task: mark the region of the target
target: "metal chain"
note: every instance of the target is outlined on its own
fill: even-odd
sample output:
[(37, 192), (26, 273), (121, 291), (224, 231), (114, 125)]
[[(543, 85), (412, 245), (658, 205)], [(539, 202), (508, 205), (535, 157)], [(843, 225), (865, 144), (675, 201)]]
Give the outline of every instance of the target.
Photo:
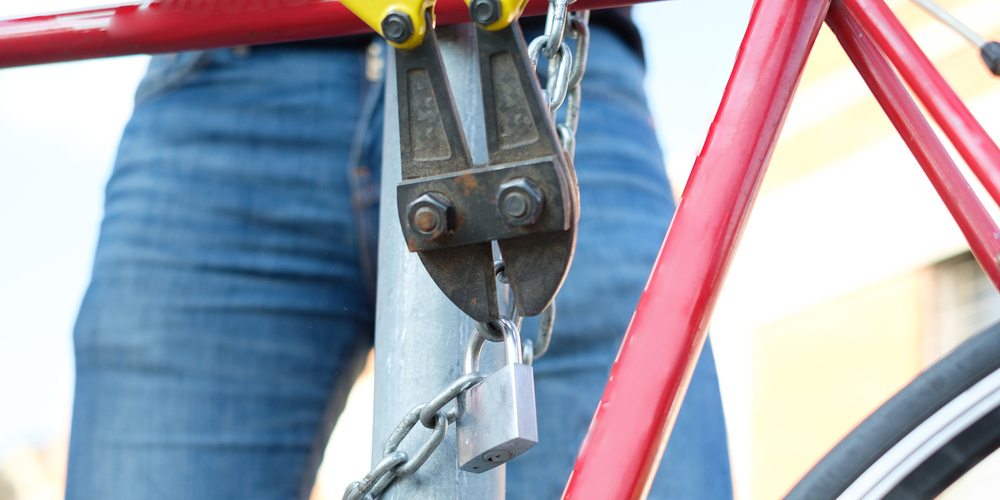
[[(546, 21), (545, 33), (532, 41), (528, 49), (533, 65), (537, 65), (539, 54), (548, 60), (548, 78), (544, 93), (554, 121), (558, 109), (565, 101), (567, 105), (566, 113), (562, 122), (555, 125), (564, 151), (572, 158), (575, 152), (575, 135), (578, 123), (581, 98), (580, 83), (586, 68), (589, 45), (589, 11), (580, 11), (572, 14), (568, 13), (569, 0), (550, 0), (548, 15)], [(575, 51), (571, 52), (565, 41), (566, 38), (576, 39)]]
[[(443, 441), (447, 433), (447, 426), (457, 420), (457, 408), (453, 407), (446, 412), (444, 406), (458, 398), (460, 394), (486, 379), (486, 374), (479, 372), (472, 372), (461, 376), (428, 402), (416, 405), (406, 414), (387, 440), (383, 452), (383, 459), (360, 481), (352, 482), (346, 490), (342, 500), (373, 500), (381, 495), (392, 483), (396, 478), (411, 475), (420, 468)], [(417, 421), (433, 431), (412, 457), (403, 451), (397, 449), (415, 426)]]
[[(531, 366), (534, 360), (543, 356), (549, 347), (553, 330), (556, 308), (555, 301), (552, 301), (541, 314), (539, 327), (535, 342), (529, 339), (521, 339), (522, 347), (521, 363)], [(477, 333), (483, 338), (492, 342), (503, 342), (504, 338), (502, 330), (494, 321), (489, 323), (477, 323)], [(509, 296), (508, 301), (509, 306), (506, 319), (512, 322), (516, 330), (520, 331), (523, 318), (519, 313), (513, 298)], [(499, 281), (504, 284), (508, 283), (504, 262), (500, 259), (494, 262), (494, 269)]]

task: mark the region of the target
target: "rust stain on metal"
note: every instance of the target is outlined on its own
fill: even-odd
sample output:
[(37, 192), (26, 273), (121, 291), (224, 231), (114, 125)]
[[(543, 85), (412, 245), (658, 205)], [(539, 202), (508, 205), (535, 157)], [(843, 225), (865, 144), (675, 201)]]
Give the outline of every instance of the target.
[(438, 223), (438, 218), (432, 213), (428, 211), (418, 211), (414, 218), (414, 221), (419, 229), (425, 232), (429, 232), (433, 230)]
[(480, 184), (474, 173), (471, 173), (459, 176), (454, 179), (455, 185), (461, 189), (464, 196), (470, 196), (472, 192), (480, 189)]

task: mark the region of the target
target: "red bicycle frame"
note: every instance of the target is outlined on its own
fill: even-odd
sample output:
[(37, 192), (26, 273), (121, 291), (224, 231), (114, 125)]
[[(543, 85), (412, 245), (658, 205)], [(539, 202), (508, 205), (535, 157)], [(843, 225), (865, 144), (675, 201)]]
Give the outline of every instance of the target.
[[(0, 68), (142, 53), (152, 54), (248, 45), (257, 45), (365, 33), (372, 30), (339, 2), (323, 0), (160, 0), (4, 21), (0, 21)], [(468, 22), (468, 8), (461, 0), (439, 0), (434, 10), (437, 25), (445, 25)], [(627, 5), (651, 0), (578, 0), (570, 6), (573, 11)], [(546, 12), (548, 1), (530, 0), (524, 15), (540, 15)]]
[[(651, 483), (704, 340), (712, 312), (809, 53), (824, 19), (828, 23), (960, 226), (976, 258), (996, 288), (1000, 288), (1000, 232), (897, 76), (899, 72), (996, 202), (1000, 202), (1000, 151), (881, 0), (793, 0), (757, 0), (721, 105), (681, 197), (675, 217), (611, 371), (610, 378), (564, 493), (565, 500), (597, 500), (644, 497)], [(321, 0), (164, 0), (70, 13), (0, 21), (0, 68), (14, 66), (137, 53), (155, 53), (279, 42), (364, 32), (369, 28), (338, 3)], [(439, 24), (467, 22), (466, 6), (457, 0), (440, 0), (436, 8)], [(577, 0), (573, 9), (591, 9), (638, 3), (618, 0)], [(547, 1), (531, 0), (526, 15), (544, 13)]]

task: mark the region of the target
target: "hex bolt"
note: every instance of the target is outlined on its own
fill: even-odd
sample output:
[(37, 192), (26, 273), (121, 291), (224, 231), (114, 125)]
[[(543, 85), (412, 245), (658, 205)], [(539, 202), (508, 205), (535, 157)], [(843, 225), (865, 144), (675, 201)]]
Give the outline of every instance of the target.
[(414, 218), (414, 223), (419, 232), (430, 233), (434, 231), (434, 230), (440, 222), (440, 216), (439, 212), (427, 207), (422, 207), (416, 210)]
[(542, 211), (544, 198), (534, 183), (525, 178), (515, 178), (500, 185), (496, 202), (498, 212), (510, 225), (521, 226), (531, 224), (537, 221)]
[(396, 11), (392, 11), (382, 20), (381, 25), (383, 35), (388, 41), (400, 44), (406, 42), (414, 33), (413, 23), (409, 15)]
[(516, 191), (507, 194), (503, 201), (503, 210), (505, 215), (512, 218), (518, 218), (522, 217), (527, 213), (529, 205), (529, 201), (524, 193)]
[(411, 230), (421, 238), (431, 240), (439, 237), (451, 230), (451, 213), (454, 209), (449, 199), (445, 196), (438, 193), (425, 193), (407, 205), (407, 220)]
[(470, 16), (472, 20), (481, 25), (486, 26), (494, 23), (499, 19), (501, 8), (497, 0), (473, 0), (469, 5)]

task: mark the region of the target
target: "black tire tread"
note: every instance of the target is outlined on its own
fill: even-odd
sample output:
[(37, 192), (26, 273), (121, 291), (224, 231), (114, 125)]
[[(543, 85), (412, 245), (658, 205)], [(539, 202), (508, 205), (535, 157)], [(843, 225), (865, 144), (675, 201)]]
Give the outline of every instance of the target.
[(966, 341), (949, 354), (927, 369), (863, 421), (814, 466), (786, 496), (784, 500), (831, 500), (836, 498), (873, 463), (906, 435), (931, 415), (967, 389), (1000, 367), (1000, 323), (994, 323)]

